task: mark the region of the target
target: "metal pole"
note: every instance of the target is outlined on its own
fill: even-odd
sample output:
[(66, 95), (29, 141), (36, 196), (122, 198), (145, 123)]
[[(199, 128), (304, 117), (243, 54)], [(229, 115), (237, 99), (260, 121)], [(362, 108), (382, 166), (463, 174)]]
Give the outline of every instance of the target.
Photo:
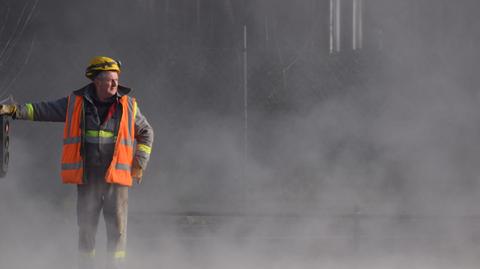
[(353, 0), (353, 23), (352, 27), (353, 31), (353, 50), (361, 49), (362, 48), (363, 38), (363, 1), (361, 0)]
[(358, 23), (358, 34), (359, 38), (358, 42), (358, 46), (361, 50), (363, 47), (363, 0), (358, 0), (358, 8), (359, 12), (358, 17), (359, 22)]
[(270, 38), (269, 35), (269, 25), (268, 18), (269, 17), (265, 16), (265, 41), (268, 42)]
[(356, 5), (358, 4), (357, 0), (353, 0), (352, 17), (352, 46), (353, 50), (356, 50), (357, 48), (357, 30), (358, 30), (357, 11), (358, 6)]
[(340, 46), (341, 37), (340, 39), (341, 24), (341, 17), (340, 19), (341, 11), (341, 4), (340, 0), (330, 0), (330, 21), (329, 25), (330, 35), (330, 53), (339, 52), (341, 47)]
[(341, 0), (335, 0), (335, 48), (337, 52), (339, 52), (341, 48), (341, 43), (340, 45), (341, 39), (341, 35), (340, 37), (341, 31)]
[(198, 28), (200, 28), (200, 0), (197, 0), (196, 3), (196, 23)]
[(248, 141), (248, 94), (247, 63), (247, 27), (248, 26), (244, 25), (243, 34), (243, 76), (244, 104), (244, 146), (243, 159), (244, 157), (243, 163), (244, 161), (243, 168), (243, 173), (244, 179), (245, 179), (247, 168)]
[(333, 53), (334, 51), (334, 0), (330, 0), (330, 21), (329, 30), (330, 38), (329, 43), (330, 53)]

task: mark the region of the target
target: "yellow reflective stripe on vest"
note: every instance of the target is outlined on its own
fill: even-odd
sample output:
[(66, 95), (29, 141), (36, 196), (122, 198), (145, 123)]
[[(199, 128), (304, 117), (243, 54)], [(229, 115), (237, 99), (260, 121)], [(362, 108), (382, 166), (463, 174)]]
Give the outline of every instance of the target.
[(85, 133), (86, 137), (95, 137), (110, 138), (114, 137), (114, 133), (109, 131), (101, 130), (100, 131), (94, 130), (87, 130)]
[(100, 130), (99, 131), (95, 130), (88, 130), (84, 133), (86, 137), (85, 142), (89, 143), (100, 144), (100, 143), (105, 144), (110, 144), (115, 143), (114, 137), (114, 133), (110, 131)]
[(134, 122), (137, 114), (137, 103), (134, 99), (134, 106), (133, 111), (134, 111), (133, 116)]
[(30, 103), (29, 103), (25, 104), (25, 105), (27, 113), (27, 120), (31, 120), (32, 122), (34, 119), (34, 109), (32, 104)]
[(137, 151), (140, 151), (150, 154), (152, 149), (151, 148), (151, 147), (144, 144), (137, 144)]

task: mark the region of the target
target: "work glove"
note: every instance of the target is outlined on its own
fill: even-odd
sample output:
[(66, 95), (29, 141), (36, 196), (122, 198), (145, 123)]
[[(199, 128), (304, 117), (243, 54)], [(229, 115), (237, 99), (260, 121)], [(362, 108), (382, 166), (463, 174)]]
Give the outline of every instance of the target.
[(134, 181), (138, 184), (140, 184), (142, 180), (143, 173), (143, 169), (138, 165), (134, 165), (132, 168), (131, 173), (131, 175)]
[(7, 115), (11, 116), (14, 115), (17, 109), (17, 106), (14, 104), (3, 104), (1, 105), (0, 106), (0, 115)]

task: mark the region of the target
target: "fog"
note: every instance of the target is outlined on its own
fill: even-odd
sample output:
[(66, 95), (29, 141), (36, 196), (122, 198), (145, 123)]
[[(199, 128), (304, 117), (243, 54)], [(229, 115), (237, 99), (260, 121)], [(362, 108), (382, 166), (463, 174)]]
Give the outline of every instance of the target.
[[(361, 49), (352, 50), (350, 0), (342, 0), (340, 51), (330, 51), (330, 0), (173, 1), (161, 0), (112, 1), (3, 0), (0, 7), (0, 100), (11, 94), (19, 104), (61, 98), (89, 82), (82, 74), (91, 56), (106, 55), (122, 61), (121, 84), (132, 87), (140, 108), (154, 128), (156, 136), (152, 156), (142, 184), (130, 189), (127, 264), (139, 268), (405, 268), (478, 268), (480, 247), (479, 197), (480, 149), (477, 145), (480, 129), (477, 58), (479, 4), (475, 1), (407, 1), (363, 0), (363, 40)], [(16, 121), (12, 124), (9, 172), (0, 182), (0, 268), (74, 268), (77, 253), (76, 186), (62, 185), (58, 176), (63, 124)], [(105, 227), (101, 219), (97, 236), (97, 258), (100, 269), (105, 259)], [(247, 32), (247, 112), (244, 105), (244, 28)], [(245, 112), (249, 122), (245, 130)]]

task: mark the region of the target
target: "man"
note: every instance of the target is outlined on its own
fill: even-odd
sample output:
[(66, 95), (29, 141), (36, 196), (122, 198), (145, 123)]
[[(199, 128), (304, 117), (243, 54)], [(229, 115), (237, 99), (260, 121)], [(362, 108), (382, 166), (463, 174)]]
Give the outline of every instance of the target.
[(95, 236), (100, 213), (102, 209), (106, 225), (108, 259), (107, 268), (116, 268), (125, 262), (128, 190), (133, 180), (139, 183), (149, 158), (153, 141), (153, 129), (139, 110), (135, 99), (127, 95), (132, 90), (119, 85), (120, 62), (108, 57), (94, 57), (87, 68), (85, 75), (93, 82), (67, 96), (55, 101), (18, 105), (8, 104), (0, 106), (0, 115), (10, 115), (15, 119), (43, 121), (65, 122), (61, 174), (63, 183), (77, 184), (77, 215), (79, 230), (79, 268), (93, 268), (95, 252)]

